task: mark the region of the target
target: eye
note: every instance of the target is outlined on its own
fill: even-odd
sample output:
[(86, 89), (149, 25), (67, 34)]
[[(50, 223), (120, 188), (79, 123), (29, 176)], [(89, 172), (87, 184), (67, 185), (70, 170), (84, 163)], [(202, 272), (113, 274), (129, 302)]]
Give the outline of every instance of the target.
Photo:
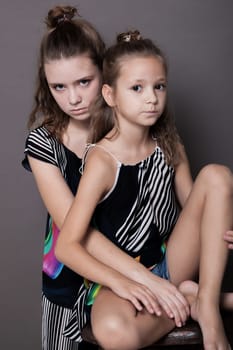
[(162, 91), (166, 89), (166, 84), (162, 83), (158, 84), (156, 84), (155, 87), (156, 90), (158, 90)]
[(79, 81), (80, 86), (85, 87), (89, 85), (91, 81), (91, 79), (83, 79)]
[(63, 91), (65, 88), (63, 84), (56, 84), (52, 86), (53, 89), (57, 91)]
[(134, 85), (132, 88), (132, 90), (136, 92), (140, 92), (142, 90), (142, 86), (140, 85)]

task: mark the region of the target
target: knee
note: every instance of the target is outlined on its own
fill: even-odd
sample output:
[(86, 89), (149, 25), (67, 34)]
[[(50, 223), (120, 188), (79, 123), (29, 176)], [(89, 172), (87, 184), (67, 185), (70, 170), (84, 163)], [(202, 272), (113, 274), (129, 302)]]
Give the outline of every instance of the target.
[(233, 175), (231, 171), (228, 167), (221, 165), (215, 164), (212, 164), (205, 166), (200, 172), (198, 176), (199, 177), (204, 180), (204, 182), (208, 189), (210, 186), (212, 190), (215, 188), (222, 191), (226, 190), (226, 193), (231, 194), (233, 193)]
[(130, 324), (129, 322), (120, 316), (114, 315), (110, 315), (103, 319), (99, 320), (97, 324), (92, 324), (93, 333), (98, 342), (103, 349), (112, 350), (136, 350), (139, 346), (139, 341), (137, 333)]

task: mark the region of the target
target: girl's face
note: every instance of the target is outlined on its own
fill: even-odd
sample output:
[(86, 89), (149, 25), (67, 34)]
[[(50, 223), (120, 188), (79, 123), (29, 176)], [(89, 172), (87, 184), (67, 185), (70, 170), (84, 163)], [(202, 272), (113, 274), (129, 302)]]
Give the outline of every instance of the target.
[(79, 55), (71, 58), (63, 58), (56, 60), (52, 60), (44, 64), (45, 73), (50, 91), (58, 105), (64, 112), (72, 118), (79, 121), (86, 120), (91, 116), (89, 110), (91, 104), (98, 94), (99, 94), (101, 85), (101, 74), (98, 68), (87, 55)]
[(131, 57), (133, 56), (124, 58), (121, 62), (120, 74), (117, 80), (115, 88), (110, 88), (111, 94), (110, 104), (111, 104), (115, 111), (119, 124), (123, 121), (132, 124), (143, 126), (153, 126), (159, 118), (163, 112), (166, 102), (166, 83), (167, 85), (166, 73), (162, 61), (158, 58), (153, 56), (139, 57)]

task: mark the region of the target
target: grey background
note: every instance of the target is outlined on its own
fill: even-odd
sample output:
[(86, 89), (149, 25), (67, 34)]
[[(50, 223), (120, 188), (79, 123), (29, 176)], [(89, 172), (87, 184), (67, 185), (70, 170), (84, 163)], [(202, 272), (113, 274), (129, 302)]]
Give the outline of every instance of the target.
[[(0, 284), (1, 301), (0, 318), (0, 348), (9, 350), (14, 349), (35, 350), (40, 349), (40, 304), (42, 244), (44, 235), (45, 211), (38, 194), (32, 176), (21, 168), (26, 133), (26, 122), (32, 103), (37, 55), (39, 42), (44, 29), (43, 20), (49, 8), (60, 2), (45, 0), (33, 0), (7, 1), (1, 0), (0, 34), (1, 122), (1, 183), (1, 224), (0, 261), (1, 265)], [(174, 107), (178, 127), (185, 144), (194, 176), (202, 166), (210, 162), (221, 162), (233, 169), (233, 140), (232, 136), (233, 120), (233, 96), (232, 92), (233, 74), (233, 0), (78, 0), (69, 4), (79, 7), (82, 16), (94, 23), (108, 43), (112, 42), (118, 32), (131, 28), (138, 28), (144, 36), (148, 36), (158, 42), (169, 58), (170, 72), (170, 90), (172, 103)]]

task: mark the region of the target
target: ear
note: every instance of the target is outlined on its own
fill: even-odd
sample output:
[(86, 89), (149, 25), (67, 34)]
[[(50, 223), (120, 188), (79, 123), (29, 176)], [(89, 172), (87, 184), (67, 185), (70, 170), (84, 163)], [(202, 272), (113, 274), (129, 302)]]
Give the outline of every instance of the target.
[(107, 84), (104, 84), (102, 87), (102, 95), (107, 104), (111, 107), (114, 107), (115, 105), (114, 95), (112, 87)]

